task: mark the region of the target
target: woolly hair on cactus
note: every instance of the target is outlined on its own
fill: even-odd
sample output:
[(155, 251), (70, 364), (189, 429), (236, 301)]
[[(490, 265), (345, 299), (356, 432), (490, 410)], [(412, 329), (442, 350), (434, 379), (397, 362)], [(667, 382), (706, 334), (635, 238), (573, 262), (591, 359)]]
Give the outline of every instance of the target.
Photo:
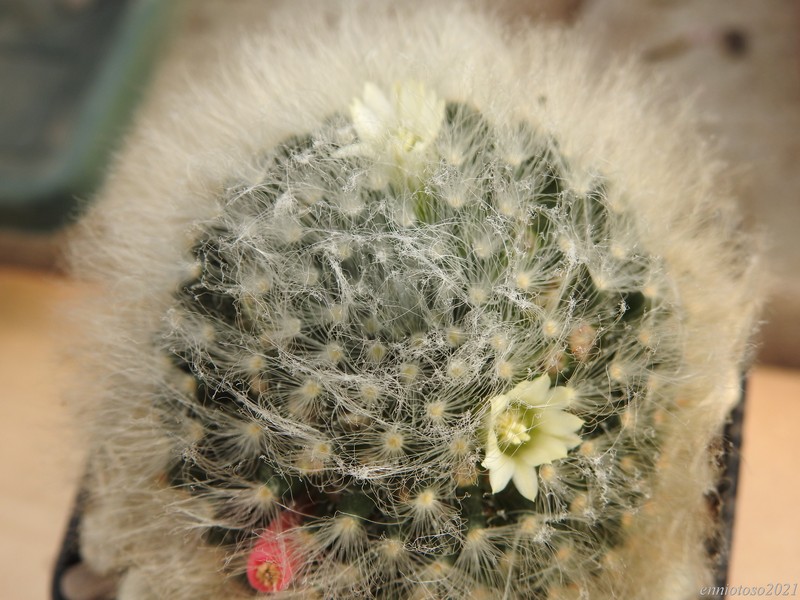
[(589, 51), (568, 34), (534, 30), (513, 34), (478, 9), (349, 3), (308, 11), (301, 28), (275, 16), (275, 30), (233, 52), (210, 80), (145, 118), (74, 245), (78, 273), (106, 283), (101, 303), (91, 309), (86, 366), (90, 449), (80, 550), (92, 570), (120, 577), (118, 599), (187, 598), (694, 598), (716, 567), (705, 546), (718, 532), (707, 502), (719, 476), (713, 446), (736, 399), (758, 298), (751, 241), (741, 230), (720, 185), (719, 171), (686, 116), (674, 110), (661, 121), (638, 80), (621, 66), (602, 75), (591, 72)]

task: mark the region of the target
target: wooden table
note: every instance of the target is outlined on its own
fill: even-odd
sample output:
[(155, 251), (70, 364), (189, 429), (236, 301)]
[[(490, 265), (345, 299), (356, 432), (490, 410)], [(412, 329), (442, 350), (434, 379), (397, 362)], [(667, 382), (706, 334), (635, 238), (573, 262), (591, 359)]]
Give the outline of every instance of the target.
[[(76, 489), (82, 463), (81, 446), (70, 423), (70, 413), (62, 392), (69, 388), (71, 374), (59, 358), (76, 332), (64, 315), (64, 307), (88, 295), (91, 291), (56, 275), (0, 268), (0, 370), (2, 418), (0, 424), (0, 598), (11, 600), (43, 600), (48, 598), (51, 570)], [(771, 583), (800, 583), (800, 416), (800, 373), (759, 366), (752, 373), (747, 411), (730, 585), (765, 585)]]

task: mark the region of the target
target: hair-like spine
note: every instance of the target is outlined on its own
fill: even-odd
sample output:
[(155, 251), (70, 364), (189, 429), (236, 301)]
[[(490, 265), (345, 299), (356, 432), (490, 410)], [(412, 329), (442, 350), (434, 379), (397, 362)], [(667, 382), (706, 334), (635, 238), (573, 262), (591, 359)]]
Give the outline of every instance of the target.
[(709, 449), (736, 397), (758, 299), (750, 239), (740, 231), (713, 164), (686, 115), (672, 114), (661, 124), (640, 83), (622, 67), (601, 75), (590, 71), (587, 50), (567, 34), (534, 30), (516, 38), (481, 11), (414, 6), (336, 6), (333, 25), (319, 9), (297, 28), (280, 23), (268, 37), (246, 43), (196, 98), (177, 97), (180, 120), (162, 112), (143, 124), (74, 245), (79, 270), (112, 284), (91, 318), (92, 417), (88, 499), (81, 550), (95, 570), (125, 573), (119, 598), (246, 598), (262, 592), (278, 598), (536, 598), (693, 597), (713, 571), (703, 543), (716, 532), (705, 502), (717, 475)]

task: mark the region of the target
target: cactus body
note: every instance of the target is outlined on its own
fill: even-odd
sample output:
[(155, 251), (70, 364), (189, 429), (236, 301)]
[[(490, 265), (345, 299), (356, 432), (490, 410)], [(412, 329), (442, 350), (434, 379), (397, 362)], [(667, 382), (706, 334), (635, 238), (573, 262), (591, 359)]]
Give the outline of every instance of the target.
[[(194, 133), (183, 129), (166, 174), (144, 196), (143, 215), (117, 225), (110, 271), (127, 267), (116, 292), (129, 293), (97, 328), (110, 324), (128, 337), (103, 341), (104, 401), (92, 421), (95, 440), (82, 551), (96, 569), (123, 571), (128, 597), (247, 598), (261, 593), (280, 598), (611, 598), (657, 590), (647, 597), (689, 598), (711, 571), (701, 544), (715, 534), (703, 504), (716, 474), (706, 450), (737, 393), (736, 384), (754, 305), (743, 289), (751, 275), (727, 240), (735, 221), (713, 224), (720, 209), (711, 167), (680, 156), (673, 138), (662, 139), (649, 162), (620, 117), (635, 107), (643, 112), (633, 126), (651, 125), (641, 100), (623, 91), (624, 77), (590, 83), (582, 54), (545, 32), (536, 48), (502, 37), (493, 20), (479, 13), (455, 17), (429, 8), (402, 22), (378, 9), (357, 19), (345, 9), (339, 28), (347, 43), (317, 31), (340, 62), (337, 89), (303, 103), (263, 90), (264, 78), (290, 77), (287, 68), (246, 65), (226, 76), (239, 84), (236, 115), (220, 112), (226, 93), (206, 101), (188, 121), (223, 115), (200, 177), (164, 201), (173, 176), (194, 156)], [(92, 219), (117, 224), (113, 198), (136, 191), (125, 166)], [(352, 73), (349, 43), (374, 47), (391, 68)], [(134, 262), (131, 251), (150, 223), (163, 246)], [(321, 69), (318, 57), (282, 51), (281, 58)], [(468, 32), (482, 31), (485, 41), (471, 48)], [(452, 62), (461, 52), (469, 68), (453, 71)], [(666, 518), (695, 528), (689, 533), (668, 526)], [(524, 86), (510, 76), (519, 68), (527, 73)], [(273, 111), (259, 122), (259, 101)]]

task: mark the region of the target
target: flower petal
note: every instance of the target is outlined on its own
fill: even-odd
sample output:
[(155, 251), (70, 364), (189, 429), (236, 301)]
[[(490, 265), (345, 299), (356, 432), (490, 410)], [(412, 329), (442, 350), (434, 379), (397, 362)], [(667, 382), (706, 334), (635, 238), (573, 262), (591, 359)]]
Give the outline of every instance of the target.
[(490, 482), (493, 494), (498, 493), (504, 489), (514, 474), (517, 467), (516, 462), (511, 458), (497, 451), (497, 454), (491, 457), (487, 456), (482, 465), (489, 469)]
[(535, 468), (519, 468), (515, 470), (513, 477), (513, 482), (520, 494), (529, 500), (534, 501), (538, 494), (538, 475)]
[(514, 457), (529, 466), (536, 466), (548, 463), (566, 457), (569, 449), (568, 445), (562, 440), (558, 438), (545, 435), (534, 435), (532, 441), (519, 451)]
[(435, 93), (427, 91), (424, 85), (419, 82), (407, 82), (403, 84), (396, 84), (394, 90), (395, 94), (397, 111), (401, 124), (415, 133), (426, 143), (431, 141), (437, 137), (444, 118), (444, 100), (438, 100)]
[(575, 391), (574, 389), (562, 386), (558, 386), (551, 389), (547, 395), (546, 404), (548, 408), (563, 408), (567, 407), (575, 396)]
[(510, 402), (510, 398), (506, 395), (502, 394), (492, 398), (490, 402), (491, 406), (491, 416), (493, 419), (497, 417), (503, 413), (506, 409)]
[(486, 457), (482, 464), (486, 468), (492, 468), (491, 465), (496, 460), (496, 456), (501, 454), (497, 441), (496, 435), (493, 429), (490, 429), (487, 436)]
[(366, 106), (374, 113), (377, 118), (385, 124), (396, 119), (395, 109), (390, 101), (378, 86), (370, 82), (366, 82), (364, 88), (364, 92), (363, 96)]
[(546, 374), (530, 381), (524, 381), (519, 384), (507, 394), (512, 401), (522, 403), (534, 408), (545, 406), (545, 402), (550, 385), (550, 377)]
[(351, 117), (353, 121), (353, 125), (359, 138), (362, 142), (373, 143), (379, 140), (386, 130), (383, 123), (378, 116), (360, 101), (362, 100), (355, 98), (351, 106)]
[(559, 410), (544, 410), (540, 414), (537, 420), (535, 431), (540, 435), (545, 435), (559, 437), (567, 437), (571, 439), (575, 432), (583, 426), (584, 421), (578, 417), (570, 413)]

